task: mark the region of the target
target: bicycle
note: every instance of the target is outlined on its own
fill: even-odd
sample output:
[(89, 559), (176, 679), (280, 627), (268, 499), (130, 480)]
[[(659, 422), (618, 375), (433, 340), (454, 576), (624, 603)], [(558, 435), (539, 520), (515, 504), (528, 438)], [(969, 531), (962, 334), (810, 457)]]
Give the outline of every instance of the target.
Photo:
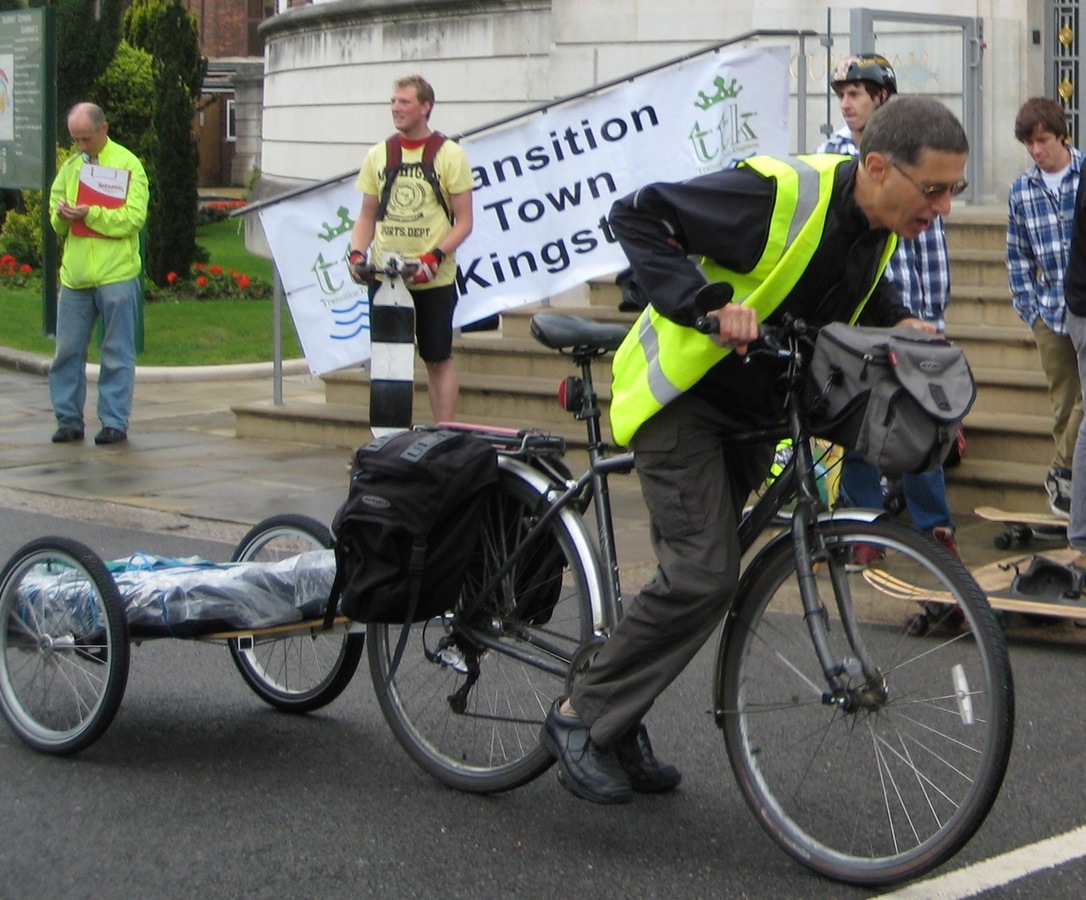
[[(969, 840), (989, 812), (1002, 783), (1011, 750), (1014, 715), (1012, 675), (1003, 635), (982, 592), (963, 565), (927, 536), (874, 510), (827, 510), (819, 498), (809, 435), (797, 396), (811, 339), (800, 321), (766, 333), (748, 352), (776, 356), (788, 385), (787, 426), (736, 436), (736, 447), (792, 438), (793, 456), (745, 515), (739, 533), (744, 554), (773, 525), (785, 504), (796, 502), (788, 528), (774, 535), (748, 560), (719, 638), (713, 686), (713, 711), (744, 798), (769, 836), (794, 859), (826, 877), (871, 887), (914, 878), (947, 860)], [(591, 369), (593, 359), (618, 347), (626, 329), (555, 314), (539, 314), (531, 322), (535, 339), (571, 358), (581, 373), (564, 381), (564, 407), (587, 425), (589, 469), (574, 479), (563, 464), (561, 441), (533, 431), (487, 434), (499, 449), (500, 487), (484, 512), (483, 535), (458, 605), (451, 613), (412, 626), (404, 655), (384, 691), (400, 626), (369, 625), (368, 655), (380, 706), (398, 741), (423, 769), (450, 787), (481, 793), (509, 790), (534, 779), (554, 763), (538, 739), (550, 702), (568, 690), (621, 614), (621, 597), (606, 479), (633, 470), (632, 453), (606, 454)], [(912, 585), (920, 596), (940, 596), (965, 617), (961, 630), (940, 622), (926, 637), (907, 636), (904, 621), (915, 604), (879, 590), (877, 573)], [(581, 519), (591, 505), (597, 522), (595, 543)], [(861, 544), (867, 566), (856, 564)]]

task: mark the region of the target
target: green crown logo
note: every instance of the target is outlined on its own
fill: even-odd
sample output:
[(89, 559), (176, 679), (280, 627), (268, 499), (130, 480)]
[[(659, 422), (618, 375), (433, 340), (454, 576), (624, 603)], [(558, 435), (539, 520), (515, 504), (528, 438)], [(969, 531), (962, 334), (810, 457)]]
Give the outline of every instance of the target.
[(324, 241), (329, 242), (350, 231), (353, 227), (354, 223), (347, 208), (342, 206), (336, 211), (340, 218), (340, 222), (333, 226), (326, 222), (322, 222), (323, 232), (317, 235)]
[(725, 100), (737, 97), (742, 90), (742, 86), (737, 84), (737, 80), (733, 78), (728, 84), (722, 76), (718, 76), (713, 80), (717, 90), (715, 94), (711, 96), (702, 91), (698, 92), (700, 100), (695, 102), (695, 106), (703, 110), (707, 110), (712, 106)]

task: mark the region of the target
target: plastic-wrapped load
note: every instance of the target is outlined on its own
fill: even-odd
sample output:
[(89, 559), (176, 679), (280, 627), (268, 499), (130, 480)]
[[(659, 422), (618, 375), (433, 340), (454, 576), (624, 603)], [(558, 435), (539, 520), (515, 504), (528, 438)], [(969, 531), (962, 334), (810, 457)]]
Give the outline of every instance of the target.
[[(137, 553), (126, 559), (107, 562), (125, 605), (130, 633), (135, 638), (162, 636), (188, 637), (224, 631), (265, 628), (323, 616), (335, 572), (334, 553), (330, 550), (316, 550), (273, 562), (214, 563), (196, 558), (177, 559)], [(86, 579), (78, 571), (46, 571), (43, 566), (41, 573), (26, 579), (21, 586), (28, 600), (47, 616), (79, 603), (79, 594), (87, 589)]]

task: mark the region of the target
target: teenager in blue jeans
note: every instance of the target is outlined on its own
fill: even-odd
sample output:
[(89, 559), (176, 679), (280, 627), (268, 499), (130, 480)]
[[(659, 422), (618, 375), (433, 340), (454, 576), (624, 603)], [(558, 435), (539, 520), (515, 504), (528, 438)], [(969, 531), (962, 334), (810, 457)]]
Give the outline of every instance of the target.
[[(950, 292), (949, 258), (942, 217), (936, 217), (929, 228), (914, 239), (902, 239), (886, 270), (886, 277), (896, 286), (901, 302), (918, 318), (934, 324), (941, 333), (946, 328), (944, 315)], [(897, 90), (896, 75), (888, 60), (878, 55), (848, 57), (839, 63), (832, 76), (831, 85), (838, 98), (845, 125), (820, 146), (819, 152), (856, 155), (868, 118), (883, 104), (891, 101)], [(931, 535), (954, 556), (959, 556), (946, 490), (944, 471), (940, 468), (902, 477), (904, 501), (914, 527)], [(881, 509), (884, 503), (880, 473), (856, 452), (849, 452), (843, 459), (840, 482), (840, 501), (850, 506)], [(933, 620), (942, 619), (948, 612), (931, 603), (923, 612), (910, 617), (909, 628), (913, 634), (924, 634)], [(862, 546), (854, 548), (854, 564), (862, 566), (874, 561), (875, 548)]]

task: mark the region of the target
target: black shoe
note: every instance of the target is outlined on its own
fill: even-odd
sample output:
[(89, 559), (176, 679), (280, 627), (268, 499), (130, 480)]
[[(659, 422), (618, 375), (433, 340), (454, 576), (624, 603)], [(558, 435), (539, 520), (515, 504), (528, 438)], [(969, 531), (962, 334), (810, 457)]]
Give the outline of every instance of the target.
[(660, 763), (654, 755), (644, 723), (639, 725), (614, 743), (614, 749), (617, 760), (629, 779), (633, 791), (643, 793), (662, 793), (673, 789), (682, 781), (682, 774), (676, 767)]
[(82, 441), (85, 435), (84, 430), (70, 427), (60, 427), (54, 433), (51, 438), (52, 443), (65, 443), (69, 442)]
[(588, 727), (579, 719), (563, 716), (558, 709), (560, 701), (556, 701), (549, 712), (541, 733), (541, 743), (558, 761), (560, 768), (558, 779), (560, 784), (579, 798), (602, 804), (630, 803), (633, 794), (630, 782), (612, 750), (600, 747), (591, 740)]
[(101, 430), (95, 437), (95, 444), (101, 445), (121, 443), (127, 440), (127, 436), (126, 432), (116, 429), (107, 427)]

